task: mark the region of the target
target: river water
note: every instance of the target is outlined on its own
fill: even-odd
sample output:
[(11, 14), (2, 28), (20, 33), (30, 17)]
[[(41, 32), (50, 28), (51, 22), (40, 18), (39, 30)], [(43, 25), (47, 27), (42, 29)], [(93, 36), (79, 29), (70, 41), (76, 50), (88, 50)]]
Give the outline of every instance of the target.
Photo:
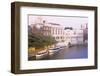
[[(61, 59), (81, 59), (88, 58), (88, 47), (86, 45), (82, 46), (83, 45), (77, 45), (79, 46), (74, 46), (67, 48), (69, 47), (65, 47), (61, 50), (55, 54), (51, 56), (47, 55), (49, 56), (43, 58), (43, 59), (42, 58), (38, 60), (50, 60)], [(36, 60), (35, 57), (32, 57), (28, 60)]]
[(52, 56), (49, 57), (50, 61), (52, 59), (75, 59), (84, 58), (88, 58), (88, 47), (86, 46), (73, 46), (69, 48), (67, 48), (67, 47), (60, 51), (56, 54)]

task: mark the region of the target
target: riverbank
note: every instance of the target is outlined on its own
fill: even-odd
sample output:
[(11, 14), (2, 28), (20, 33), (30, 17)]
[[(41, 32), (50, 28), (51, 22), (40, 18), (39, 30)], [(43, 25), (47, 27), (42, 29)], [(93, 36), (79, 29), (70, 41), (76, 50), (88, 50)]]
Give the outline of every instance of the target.
[[(79, 59), (88, 58), (88, 49), (87, 45), (74, 45), (70, 47), (68, 48), (69, 47), (65, 47), (61, 50), (55, 54), (53, 55), (48, 55), (50, 54), (46, 55), (44, 58), (38, 59), (41, 60), (49, 60), (62, 59)], [(30, 60), (36, 60), (35, 57), (35, 56), (28, 59)]]

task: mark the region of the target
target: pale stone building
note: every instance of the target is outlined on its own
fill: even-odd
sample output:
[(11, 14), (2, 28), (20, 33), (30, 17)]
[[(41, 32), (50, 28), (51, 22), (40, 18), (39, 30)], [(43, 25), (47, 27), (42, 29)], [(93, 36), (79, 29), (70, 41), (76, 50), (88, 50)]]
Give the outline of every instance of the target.
[[(35, 22), (37, 23), (34, 23), (31, 25), (33, 29), (33, 31), (34, 32), (38, 31), (39, 32), (43, 34), (44, 35), (49, 36), (49, 35), (53, 37), (54, 37), (55, 40), (59, 43), (65, 43), (67, 46), (69, 43), (74, 45), (75, 44), (83, 44), (84, 38), (84, 32), (86, 36), (87, 34), (87, 24), (81, 25), (80, 24), (80, 29), (75, 29), (71, 27), (65, 27), (60, 25), (60, 24), (48, 22), (47, 21), (42, 19), (43, 18), (37, 18), (40, 19)], [(36, 29), (33, 28), (38, 28)], [(83, 27), (84, 26), (86, 27)]]

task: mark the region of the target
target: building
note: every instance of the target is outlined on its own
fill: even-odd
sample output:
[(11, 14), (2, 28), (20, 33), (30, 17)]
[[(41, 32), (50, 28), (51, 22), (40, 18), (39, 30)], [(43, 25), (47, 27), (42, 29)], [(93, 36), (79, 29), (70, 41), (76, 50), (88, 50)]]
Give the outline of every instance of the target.
[(86, 41), (87, 39), (87, 24), (81, 25), (80, 24), (80, 29), (75, 29), (71, 27), (67, 27), (61, 26), (61, 25), (56, 23), (48, 22), (47, 21), (42, 19), (43, 18), (37, 18), (40, 20), (36, 20), (36, 23), (34, 23), (31, 25), (32, 27), (33, 32), (40, 33), (41, 33), (46, 36), (50, 36), (54, 37), (55, 40), (59, 43), (65, 43), (66, 45), (71, 44), (75, 45), (78, 44), (83, 44), (85, 39)]

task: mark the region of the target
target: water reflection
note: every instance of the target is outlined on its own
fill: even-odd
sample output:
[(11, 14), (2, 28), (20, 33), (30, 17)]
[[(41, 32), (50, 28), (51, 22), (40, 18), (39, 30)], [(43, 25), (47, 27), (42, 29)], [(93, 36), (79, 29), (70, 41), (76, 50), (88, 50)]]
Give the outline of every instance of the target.
[(65, 47), (59, 51), (51, 55), (46, 55), (45, 57), (38, 59), (35, 58), (37, 57), (31, 57), (30, 60), (49, 60), (62, 59), (78, 59), (82, 58), (80, 59), (87, 58), (88, 58), (88, 47), (86, 46), (73, 46), (69, 48)]

